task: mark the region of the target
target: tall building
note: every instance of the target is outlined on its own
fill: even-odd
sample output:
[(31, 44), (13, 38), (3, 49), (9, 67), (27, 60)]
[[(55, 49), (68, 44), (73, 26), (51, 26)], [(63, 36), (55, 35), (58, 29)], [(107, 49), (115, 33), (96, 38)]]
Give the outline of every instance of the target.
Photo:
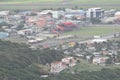
[(95, 8), (89, 8), (86, 14), (87, 18), (91, 19), (94, 18), (99, 18), (99, 19), (103, 17), (104, 15), (104, 10), (99, 7)]

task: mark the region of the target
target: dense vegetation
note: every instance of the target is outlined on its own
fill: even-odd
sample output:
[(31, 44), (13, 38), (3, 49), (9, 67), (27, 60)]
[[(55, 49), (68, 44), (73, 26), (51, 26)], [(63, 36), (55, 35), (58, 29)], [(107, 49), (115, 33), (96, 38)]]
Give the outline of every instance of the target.
[(49, 78), (46, 80), (120, 80), (120, 69), (116, 69), (112, 70), (108, 69), (103, 69), (100, 71), (95, 71), (91, 72), (87, 71), (82, 72), (73, 74), (65, 73), (62, 74), (54, 77)]
[(108, 69), (103, 69), (100, 71), (85, 71), (73, 73), (74, 74), (70, 73), (62, 72), (58, 75), (52, 75), (46, 78), (43, 78), (39, 76), (42, 74), (48, 74), (47, 70), (44, 69), (47, 68), (48, 65), (45, 64), (49, 63), (48, 64), (52, 62), (57, 60), (57, 61), (64, 57), (63, 56), (62, 52), (48, 49), (40, 50), (31, 50), (28, 46), (23, 44), (13, 43), (6, 41), (0, 41), (0, 80), (120, 80), (120, 69), (112, 69), (114, 70)]
[(56, 51), (48, 49), (40, 50), (32, 50), (27, 46), (23, 44), (13, 43), (4, 41), (0, 41), (0, 80), (20, 80), (18, 79), (23, 80), (33, 80), (33, 77), (36, 80), (35, 78), (38, 78), (41, 74), (45, 74), (48, 73), (43, 70), (43, 69), (45, 65), (45, 64), (50, 63), (57, 60), (57, 61), (62, 59), (60, 58), (63, 58), (63, 56), (61, 52), (60, 51)]

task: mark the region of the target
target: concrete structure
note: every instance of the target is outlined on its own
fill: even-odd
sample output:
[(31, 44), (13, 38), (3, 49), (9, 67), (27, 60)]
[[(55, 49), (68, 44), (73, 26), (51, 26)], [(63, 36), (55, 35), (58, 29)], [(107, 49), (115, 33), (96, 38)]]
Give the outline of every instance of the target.
[(89, 9), (88, 10), (86, 14), (87, 17), (91, 19), (94, 18), (102, 18), (104, 15), (104, 10), (99, 7), (95, 8), (91, 8)]
[(62, 62), (70, 66), (71, 67), (75, 66), (76, 64), (76, 59), (75, 61), (74, 57), (66, 57), (68, 58), (64, 58), (63, 57)]
[(100, 65), (101, 64), (105, 64), (106, 60), (110, 57), (95, 57), (93, 60), (93, 64)]
[(50, 72), (53, 73), (58, 73), (65, 69), (66, 67), (67, 69), (67, 65), (65, 63), (61, 62), (55, 62), (51, 63), (51, 68)]
[(120, 11), (119, 11), (115, 13), (115, 17), (116, 17), (120, 19)]
[(106, 42), (107, 40), (108, 39), (104, 39), (100, 38), (101, 39), (95, 39), (91, 40), (91, 43), (95, 43), (96, 42), (97, 43)]

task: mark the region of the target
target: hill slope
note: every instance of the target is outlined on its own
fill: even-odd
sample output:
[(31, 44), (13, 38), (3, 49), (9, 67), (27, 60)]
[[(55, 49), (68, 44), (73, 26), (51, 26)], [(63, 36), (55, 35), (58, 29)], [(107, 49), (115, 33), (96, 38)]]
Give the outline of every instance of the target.
[[(57, 61), (62, 59), (60, 58), (63, 58), (63, 54), (62, 56), (61, 52), (47, 49), (41, 50), (33, 50), (29, 49), (26, 45), (22, 44), (13, 43), (4, 41), (0, 41), (0, 80), (35, 80), (33, 79), (37, 80), (41, 74), (48, 74), (49, 67), (50, 66), (45, 66), (46, 63), (50, 63), (57, 60)], [(46, 69), (47, 67), (48, 69)]]

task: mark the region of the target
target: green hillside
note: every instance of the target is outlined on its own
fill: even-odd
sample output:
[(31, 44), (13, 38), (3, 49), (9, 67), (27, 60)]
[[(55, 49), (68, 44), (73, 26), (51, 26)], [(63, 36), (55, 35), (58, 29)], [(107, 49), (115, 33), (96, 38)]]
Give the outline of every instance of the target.
[(23, 44), (13, 43), (6, 41), (1, 41), (0, 39), (0, 80), (38, 80), (38, 78), (39, 78), (41, 74), (48, 74), (50, 68), (44, 64), (48, 63), (52, 63), (51, 62), (60, 60), (64, 57), (63, 56), (61, 52), (47, 49), (41, 50), (37, 49), (39, 50), (32, 50), (28, 48), (29, 47)]
[[(76, 65), (76, 68), (84, 69), (84, 71), (76, 71), (76, 73), (66, 72), (61, 72), (61, 74), (53, 75), (48, 76), (50, 77), (44, 78), (40, 77), (42, 73), (43, 74), (48, 74), (49, 72), (48, 70), (50, 69), (48, 64), (47, 66), (46, 63), (51, 63), (51, 62), (60, 60), (64, 57), (63, 56), (62, 52), (48, 49), (40, 50), (32, 50), (28, 48), (29, 47), (23, 44), (13, 43), (6, 41), (1, 41), (0, 39), (0, 80), (120, 80), (120, 69), (103, 69), (95, 71), (89, 71), (85, 68), (87, 68), (91, 66), (87, 65), (84, 63), (84, 65), (82, 65), (83, 63), (80, 62), (78, 68)], [(95, 68), (96, 70), (95, 66), (93, 69)]]

